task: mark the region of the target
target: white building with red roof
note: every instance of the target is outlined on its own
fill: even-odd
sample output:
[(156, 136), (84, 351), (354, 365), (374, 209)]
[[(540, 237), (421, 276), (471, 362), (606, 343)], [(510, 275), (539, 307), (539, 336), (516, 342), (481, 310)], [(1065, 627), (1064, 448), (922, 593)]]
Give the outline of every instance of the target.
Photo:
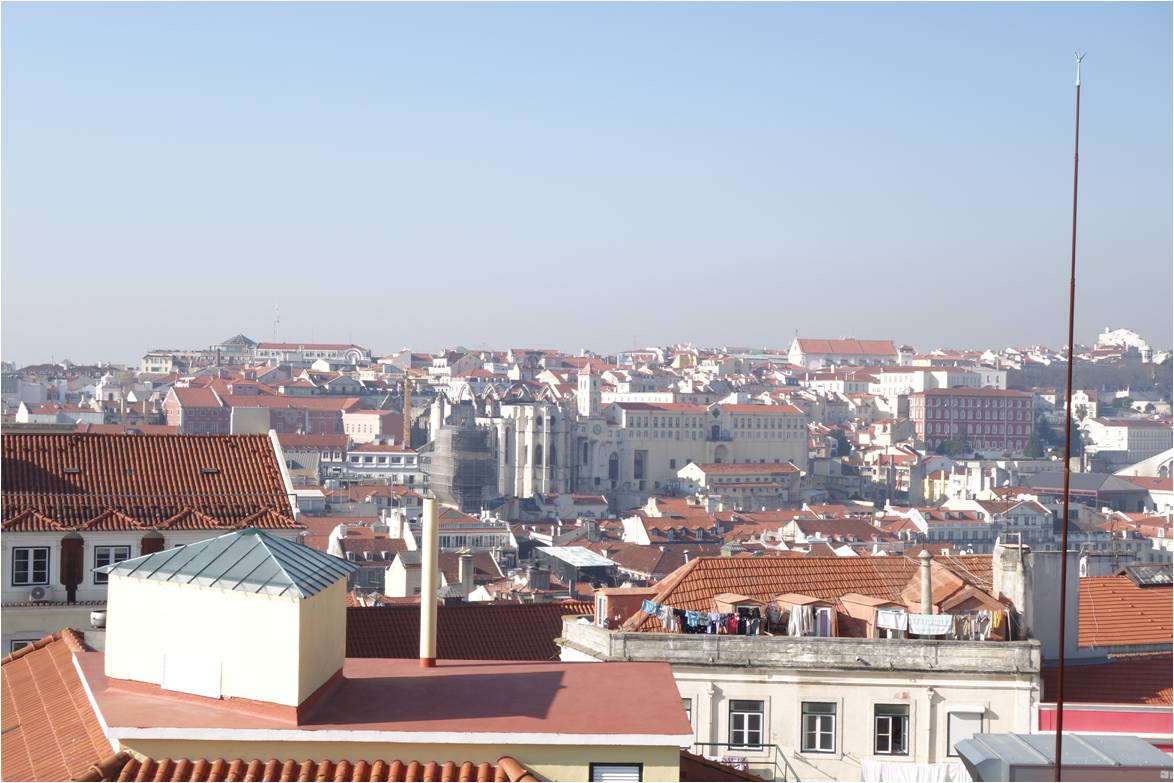
[(812, 370), (836, 366), (857, 365), (894, 365), (900, 362), (901, 356), (897, 347), (892, 340), (824, 339), (800, 338), (796, 337), (791, 344), (788, 355), (788, 362)]

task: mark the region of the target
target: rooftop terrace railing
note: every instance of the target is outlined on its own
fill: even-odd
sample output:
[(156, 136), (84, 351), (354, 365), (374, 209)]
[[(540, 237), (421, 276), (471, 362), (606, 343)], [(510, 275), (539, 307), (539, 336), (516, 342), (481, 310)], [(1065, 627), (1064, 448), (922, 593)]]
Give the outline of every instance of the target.
[[(785, 753), (778, 745), (742, 746), (735, 746), (728, 743), (694, 742), (690, 748), (693, 753), (763, 777), (769, 781), (800, 781), (798, 774), (790, 764)], [(760, 754), (767, 753), (765, 758)]]

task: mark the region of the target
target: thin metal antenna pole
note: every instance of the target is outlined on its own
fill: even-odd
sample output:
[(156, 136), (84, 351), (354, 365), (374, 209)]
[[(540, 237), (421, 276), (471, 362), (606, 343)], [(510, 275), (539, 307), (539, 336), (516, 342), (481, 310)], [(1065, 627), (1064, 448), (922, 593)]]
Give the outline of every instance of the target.
[(1057, 683), (1057, 691), (1054, 780), (1061, 781), (1062, 769), (1066, 627), (1067, 572), (1069, 531), (1069, 498), (1071, 450), (1074, 344), (1074, 317), (1076, 282), (1076, 253), (1079, 152), (1080, 92), (1080, 67), (1085, 54), (1076, 52), (1076, 97), (1072, 224), (1070, 272), (1070, 289), (1068, 317), (1066, 399), (1063, 481), (1061, 565), (1060, 572), (1059, 661)]

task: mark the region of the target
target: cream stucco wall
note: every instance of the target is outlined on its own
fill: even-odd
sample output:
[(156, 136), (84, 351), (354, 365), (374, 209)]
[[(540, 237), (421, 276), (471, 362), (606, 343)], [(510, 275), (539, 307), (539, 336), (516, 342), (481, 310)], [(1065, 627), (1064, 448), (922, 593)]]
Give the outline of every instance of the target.
[(679, 750), (674, 747), (640, 747), (616, 745), (426, 744), (324, 742), (237, 742), (182, 740), (151, 740), (135, 739), (122, 742), (123, 748), (154, 757), (270, 759), (372, 761), (376, 760), (482, 762), (495, 763), (501, 756), (512, 756), (542, 779), (552, 781), (588, 781), (589, 764), (594, 763), (643, 763), (645, 781), (679, 781)]
[[(221, 695), (296, 706), (342, 666), (345, 653), (345, 586), (343, 580), (307, 600), (115, 576), (110, 579), (105, 668), (108, 677), (162, 684), (164, 655), (219, 663)], [(263, 642), (265, 655), (258, 655), (258, 645)]]
[[(1039, 697), (1036, 675), (1024, 672), (1021, 676), (948, 673), (873, 672), (731, 670), (714, 667), (691, 667), (674, 665), (674, 673), (682, 698), (691, 699), (693, 731), (698, 742), (730, 743), (729, 724), (730, 701), (741, 700), (763, 701), (765, 742), (762, 752), (737, 752), (750, 760), (753, 768), (766, 769), (772, 756), (770, 745), (777, 745), (802, 780), (859, 780), (861, 758), (892, 762), (931, 763), (960, 761), (947, 753), (948, 712), (977, 710), (983, 713), (984, 732), (1030, 732)], [(896, 704), (909, 706), (909, 754), (901, 756), (873, 755), (874, 709), (877, 704)], [(802, 753), (800, 731), (802, 702), (834, 703), (836, 707), (835, 753)], [(703, 747), (695, 752), (716, 753)]]
[(299, 671), (297, 703), (301, 703), (344, 666), (346, 651), (346, 579), (340, 579), (329, 587), (313, 596), (299, 602), (298, 632), (299, 636)]

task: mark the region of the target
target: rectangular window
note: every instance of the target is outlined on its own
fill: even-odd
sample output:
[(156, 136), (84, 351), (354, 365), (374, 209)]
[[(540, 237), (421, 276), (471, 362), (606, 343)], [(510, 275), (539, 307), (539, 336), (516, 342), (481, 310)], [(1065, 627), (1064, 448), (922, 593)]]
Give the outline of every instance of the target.
[(760, 748), (762, 744), (763, 724), (763, 701), (734, 700), (730, 702), (729, 715), (729, 747), (734, 748)]
[(692, 724), (692, 703), (691, 698), (682, 698), (682, 703), (688, 720), (691, 726)]
[[(98, 568), (130, 559), (130, 546), (95, 546), (94, 551), (94, 567)], [(94, 584), (108, 584), (108, 575), (101, 573), (94, 573)]]
[(970, 738), (975, 734), (982, 732), (982, 726), (983, 712), (949, 712), (948, 717), (948, 731), (947, 736), (948, 756), (958, 757), (959, 755), (955, 749), (956, 743)]
[(874, 723), (874, 753), (881, 755), (908, 755), (908, 735), (909, 709), (908, 705), (882, 705), (875, 706)]
[(9, 652), (12, 653), (39, 640), (29, 638), (27, 639), (14, 639), (10, 640)]
[(12, 585), (17, 586), (44, 585), (49, 584), (49, 547), (18, 547), (13, 549)]
[(836, 705), (831, 703), (802, 702), (802, 728), (801, 751), (812, 753), (835, 753), (836, 711)]
[(589, 780), (593, 783), (597, 782), (606, 783), (639, 783), (642, 779), (642, 764), (611, 764), (589, 763)]

